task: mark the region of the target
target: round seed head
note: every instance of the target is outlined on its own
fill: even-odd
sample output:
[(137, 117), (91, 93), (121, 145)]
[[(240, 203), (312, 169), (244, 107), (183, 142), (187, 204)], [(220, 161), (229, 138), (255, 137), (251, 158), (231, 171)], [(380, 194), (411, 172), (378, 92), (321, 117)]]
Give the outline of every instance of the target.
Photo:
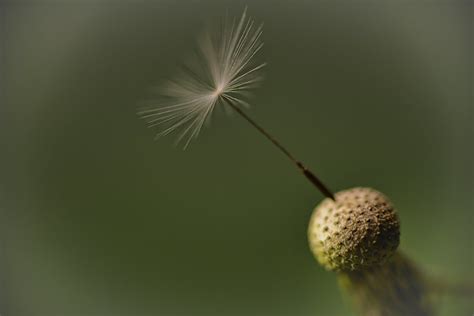
[(395, 210), (386, 196), (372, 188), (352, 188), (335, 194), (336, 201), (326, 198), (316, 207), (311, 217), (308, 233), (310, 247), (317, 260), (328, 270), (339, 271), (349, 271), (358, 270), (381, 264), (394, 253), (399, 244), (399, 221)]

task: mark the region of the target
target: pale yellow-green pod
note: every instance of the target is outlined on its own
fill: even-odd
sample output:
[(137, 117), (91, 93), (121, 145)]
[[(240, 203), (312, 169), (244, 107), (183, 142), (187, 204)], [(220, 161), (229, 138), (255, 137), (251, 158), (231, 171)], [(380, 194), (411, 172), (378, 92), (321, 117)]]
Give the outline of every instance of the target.
[(324, 199), (315, 209), (310, 220), (308, 235), (310, 247), (317, 260), (328, 270), (337, 271), (353, 271), (375, 266), (382, 264), (393, 255), (399, 244), (400, 228), (398, 217), (392, 204), (385, 195), (373, 189), (367, 188), (355, 188), (335, 193), (335, 201), (329, 198)]
[(400, 227), (399, 220), (393, 205), (385, 195), (373, 189), (358, 187), (335, 193), (335, 200), (327, 198), (316, 207), (311, 218), (308, 231), (308, 237), (311, 250), (319, 263), (327, 269), (336, 272), (341, 288), (347, 295), (360, 315), (369, 316), (428, 316), (433, 315), (429, 298), (429, 289), (426, 281), (412, 263), (397, 250), (400, 238)]

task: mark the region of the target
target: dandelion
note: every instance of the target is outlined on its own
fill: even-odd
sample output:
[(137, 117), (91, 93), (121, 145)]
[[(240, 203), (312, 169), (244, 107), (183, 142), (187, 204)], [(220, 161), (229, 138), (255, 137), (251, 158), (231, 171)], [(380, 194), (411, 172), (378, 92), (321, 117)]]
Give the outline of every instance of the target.
[(215, 108), (222, 108), (236, 112), (269, 140), (296, 165), (305, 177), (327, 197), (314, 210), (308, 229), (308, 238), (312, 252), (318, 261), (327, 269), (337, 273), (341, 286), (348, 292), (363, 315), (432, 315), (431, 296), (433, 290), (427, 279), (412, 262), (399, 252), (400, 225), (396, 211), (386, 196), (376, 190), (368, 188), (355, 188), (334, 194), (302, 163), (298, 160), (275, 138), (263, 128), (243, 110), (250, 105), (245, 101), (250, 90), (256, 87), (262, 80), (261, 70), (266, 64), (256, 62), (257, 55), (262, 49), (262, 25), (257, 26), (253, 20), (248, 18), (245, 10), (240, 19), (227, 23), (216, 33), (208, 33), (200, 39), (197, 60), (185, 67), (179, 76), (167, 83), (163, 90), (164, 101), (138, 113), (152, 128), (159, 128), (158, 137), (180, 130), (178, 142), (185, 141), (185, 149), (192, 139), (198, 136), (202, 127), (210, 118)]
[(256, 63), (254, 58), (264, 45), (261, 40), (262, 30), (262, 25), (257, 26), (253, 20), (247, 17), (246, 10), (238, 22), (225, 23), (219, 33), (206, 33), (199, 41), (198, 59), (186, 67), (176, 79), (168, 83), (163, 92), (168, 99), (165, 105), (145, 110), (139, 113), (148, 123), (150, 127), (160, 127), (161, 131), (156, 135), (159, 137), (180, 129), (182, 129), (177, 142), (185, 141), (185, 149), (193, 138), (197, 137), (204, 123), (210, 118), (213, 111), (216, 107), (249, 107), (248, 103), (244, 99), (247, 95), (248, 90), (254, 88), (262, 79), (261, 69), (265, 66), (265, 63)]
[(185, 141), (184, 148), (189, 145), (190, 141), (198, 136), (204, 124), (209, 121), (215, 108), (221, 107), (235, 111), (240, 115), (283, 152), (302, 172), (309, 181), (314, 185), (327, 197), (334, 199), (332, 192), (307, 168), (299, 161), (279, 142), (242, 110), (249, 107), (246, 100), (250, 90), (256, 87), (263, 79), (261, 71), (266, 64), (257, 62), (256, 57), (263, 47), (262, 36), (262, 24), (258, 25), (252, 19), (247, 17), (246, 8), (240, 19), (224, 22), (218, 32), (204, 34), (199, 41), (197, 59), (187, 64), (176, 78), (168, 82), (163, 88), (163, 99), (161, 103), (141, 111), (137, 114), (146, 121), (149, 127), (160, 129), (155, 137), (160, 137), (171, 133), (180, 130), (177, 142)]

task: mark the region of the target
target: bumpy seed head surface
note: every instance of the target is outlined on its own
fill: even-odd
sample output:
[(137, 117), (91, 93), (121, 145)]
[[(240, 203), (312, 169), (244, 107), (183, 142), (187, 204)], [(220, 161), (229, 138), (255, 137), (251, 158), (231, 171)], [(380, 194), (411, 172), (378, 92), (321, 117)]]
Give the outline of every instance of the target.
[(381, 264), (394, 253), (399, 244), (399, 222), (396, 212), (388, 198), (381, 193), (371, 188), (352, 188), (335, 194), (336, 201), (326, 198), (315, 208), (310, 221), (308, 232), (310, 247), (317, 260), (328, 270), (339, 271), (350, 271), (359, 270)]

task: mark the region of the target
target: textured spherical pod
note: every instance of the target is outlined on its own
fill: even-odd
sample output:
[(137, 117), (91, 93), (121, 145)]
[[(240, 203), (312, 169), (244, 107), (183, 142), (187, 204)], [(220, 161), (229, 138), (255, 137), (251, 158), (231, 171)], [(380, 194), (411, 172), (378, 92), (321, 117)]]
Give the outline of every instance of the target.
[(388, 198), (381, 193), (371, 188), (353, 188), (335, 194), (335, 201), (327, 198), (316, 207), (311, 218), (308, 231), (308, 236), (311, 250), (317, 259), (326, 269), (336, 271), (354, 271), (376, 266), (381, 264), (394, 253), (399, 244), (399, 222), (396, 212)]

